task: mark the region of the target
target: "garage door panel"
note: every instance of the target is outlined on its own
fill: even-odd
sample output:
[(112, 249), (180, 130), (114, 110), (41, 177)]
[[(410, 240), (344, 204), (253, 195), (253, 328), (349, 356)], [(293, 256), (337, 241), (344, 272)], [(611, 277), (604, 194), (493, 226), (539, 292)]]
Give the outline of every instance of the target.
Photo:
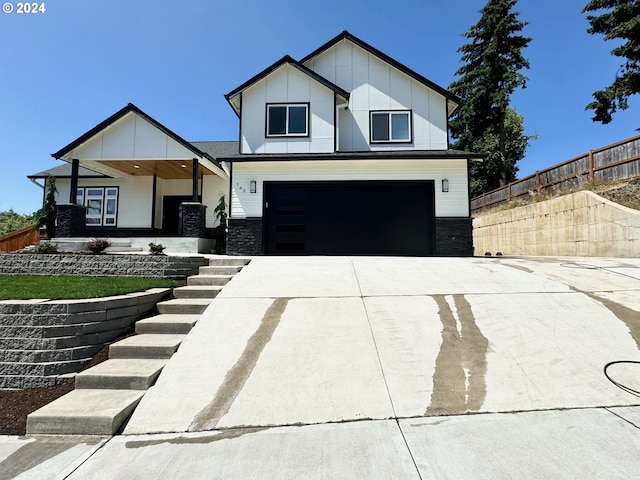
[(368, 182), (347, 181), (343, 182), (265, 182), (265, 224), (266, 252), (276, 254), (335, 254), (428, 255), (433, 253), (434, 197), (433, 181), (372, 181)]

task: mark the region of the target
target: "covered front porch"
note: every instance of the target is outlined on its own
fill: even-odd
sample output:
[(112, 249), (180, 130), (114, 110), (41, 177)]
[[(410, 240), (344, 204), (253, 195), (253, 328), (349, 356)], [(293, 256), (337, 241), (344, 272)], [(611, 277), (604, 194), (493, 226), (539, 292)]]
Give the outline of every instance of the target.
[[(228, 199), (229, 177), (225, 167), (206, 151), (209, 142), (189, 143), (134, 106), (130, 104), (51, 156), (71, 164), (69, 179), (56, 179), (58, 188), (56, 239), (87, 238), (128, 238), (134, 246), (146, 242), (181, 245), (184, 252), (208, 251), (217, 223), (214, 212), (223, 197)], [(102, 175), (89, 178), (78, 174), (84, 168)], [(168, 241), (180, 238), (191, 238), (197, 241)]]

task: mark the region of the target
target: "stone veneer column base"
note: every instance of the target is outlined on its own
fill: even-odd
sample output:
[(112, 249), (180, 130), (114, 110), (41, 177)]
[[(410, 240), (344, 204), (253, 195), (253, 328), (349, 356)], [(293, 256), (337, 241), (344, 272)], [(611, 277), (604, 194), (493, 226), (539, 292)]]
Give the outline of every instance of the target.
[(185, 237), (191, 237), (206, 238), (206, 210), (207, 206), (197, 202), (184, 202), (182, 205), (182, 235)]
[(262, 222), (262, 218), (252, 218), (240, 219), (228, 218), (228, 225), (227, 253), (231, 255), (259, 255), (263, 254)]
[(442, 218), (436, 218), (436, 243), (435, 256), (456, 256), (460, 257), (473, 256), (474, 252), (473, 241), (473, 232), (472, 217), (466, 217), (462, 218), (454, 217), (446, 217)]
[(84, 236), (86, 224), (86, 207), (74, 204), (57, 204), (56, 213), (56, 225), (55, 236), (65, 238)]

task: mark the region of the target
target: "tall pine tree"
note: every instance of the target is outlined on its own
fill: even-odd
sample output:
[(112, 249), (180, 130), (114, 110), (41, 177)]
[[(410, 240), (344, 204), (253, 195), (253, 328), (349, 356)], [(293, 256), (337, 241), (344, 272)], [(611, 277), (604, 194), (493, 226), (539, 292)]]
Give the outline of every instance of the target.
[[(450, 121), (450, 132), (455, 142), (453, 147), (460, 150), (475, 151), (488, 154), (484, 163), (474, 165), (472, 172), (472, 183), (475, 187), (471, 193), (475, 195), (515, 180), (516, 164), (524, 155), (524, 150), (533, 136), (523, 136), (522, 117), (509, 107), (511, 94), (518, 88), (525, 88), (527, 79), (520, 71), (530, 66), (522, 51), (532, 39), (519, 34), (528, 23), (518, 20), (519, 12), (511, 12), (518, 0), (489, 0), (482, 9), (479, 21), (463, 36), (471, 41), (459, 48), (462, 65), (455, 74), (459, 77), (448, 88), (464, 101)], [(493, 145), (491, 152), (480, 150)], [(512, 148), (511, 145), (524, 145), (524, 148)], [(507, 118), (510, 118), (510, 125), (507, 129)]]
[(628, 109), (628, 98), (635, 94), (640, 93), (640, 0), (592, 0), (583, 8), (583, 13), (604, 10), (608, 10), (597, 16), (588, 15), (587, 18), (591, 26), (587, 31), (592, 34), (603, 34), (605, 40), (612, 40), (616, 39), (626, 41), (611, 51), (613, 55), (626, 59), (625, 63), (620, 67), (612, 84), (603, 89), (593, 93), (595, 100), (587, 105), (587, 109), (594, 110), (595, 114), (592, 120), (606, 124), (612, 121), (613, 115), (618, 109), (623, 110)]

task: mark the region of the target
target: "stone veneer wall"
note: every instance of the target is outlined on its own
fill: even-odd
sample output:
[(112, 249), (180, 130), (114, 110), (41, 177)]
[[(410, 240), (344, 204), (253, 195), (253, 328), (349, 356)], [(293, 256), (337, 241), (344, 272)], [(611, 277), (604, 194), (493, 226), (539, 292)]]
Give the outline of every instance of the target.
[(131, 329), (136, 321), (155, 312), (157, 303), (169, 297), (172, 290), (164, 287), (130, 294), (92, 299), (70, 300), (46, 300), (0, 301), (0, 389), (15, 389), (48, 386), (66, 382), (85, 366), (106, 344)]
[(262, 218), (248, 218), (246, 219), (228, 219), (228, 226), (227, 253), (231, 255), (263, 255)]
[(436, 218), (436, 241), (435, 256), (458, 256), (460, 257), (471, 256), (474, 254), (473, 235), (473, 226), (471, 218), (443, 217), (445, 218)]
[(174, 279), (183, 279), (191, 275), (198, 275), (200, 266), (208, 265), (206, 258), (200, 256), (188, 257), (157, 255), (76, 255), (54, 254), (2, 254), (0, 258), (0, 274), (60, 275), (101, 276), (117, 276), (140, 277)]

